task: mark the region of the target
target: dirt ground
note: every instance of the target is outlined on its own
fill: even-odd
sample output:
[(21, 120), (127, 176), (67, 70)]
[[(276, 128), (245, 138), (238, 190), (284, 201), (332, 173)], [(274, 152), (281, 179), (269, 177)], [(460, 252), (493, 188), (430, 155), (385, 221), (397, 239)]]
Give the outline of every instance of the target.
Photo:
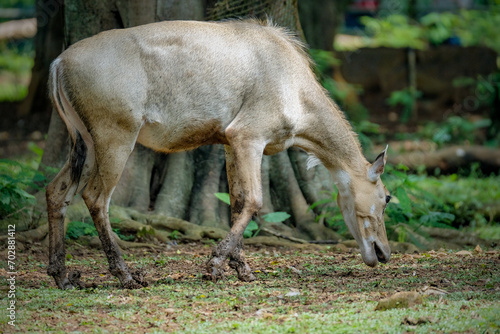
[[(332, 272), (325, 272), (322, 276), (342, 278), (351, 278), (355, 280), (362, 280), (364, 284), (393, 279), (399, 276), (417, 276), (424, 284), (448, 288), (449, 292), (454, 292), (454, 284), (444, 278), (445, 276), (460, 277), (459, 273), (468, 272), (479, 274), (480, 278), (472, 275), (467, 289), (486, 292), (489, 288), (484, 288), (491, 279), (500, 273), (500, 254), (498, 250), (480, 251), (475, 250), (455, 252), (442, 249), (419, 254), (393, 254), (390, 263), (380, 265), (374, 269), (364, 266), (360, 256), (356, 249), (350, 249), (346, 252), (340, 252), (333, 246), (315, 246), (298, 250), (293, 248), (246, 245), (247, 258), (253, 270), (261, 273), (261, 279), (277, 269), (288, 270), (295, 272), (307, 272), (309, 267), (325, 266), (325, 254)], [(130, 249), (124, 252), (126, 261), (131, 268), (140, 268), (150, 285), (161, 284), (166, 278), (203, 280), (204, 265), (210, 255), (213, 243), (206, 244), (194, 242), (169, 245), (162, 249)], [(97, 287), (120, 287), (119, 282), (113, 278), (107, 269), (107, 262), (103, 251), (71, 242), (67, 251), (67, 260), (68, 271), (77, 270), (82, 273), (82, 281)], [(31, 267), (36, 262), (42, 270), (48, 262), (48, 252), (36, 243), (18, 254), (18, 266), (21, 270), (18, 277), (20, 285), (27, 288), (56, 287), (53, 281), (44, 271), (22, 271), (23, 266)], [(236, 273), (227, 266), (226, 278), (236, 277)], [(354, 263), (355, 267), (349, 269), (346, 263)], [(142, 263), (149, 258), (154, 260)], [(93, 265), (86, 265), (90, 260)], [(164, 262), (163, 257), (169, 258)], [(295, 256), (299, 253), (303, 256)]]
[[(20, 293), (18, 299), (19, 309), (25, 310), (17, 325), (20, 332), (40, 331), (71, 332), (78, 331), (129, 332), (130, 326), (135, 326), (133, 332), (197, 332), (202, 325), (208, 323), (223, 326), (232, 323), (233, 329), (252, 319), (281, 326), (298, 314), (321, 314), (338, 311), (339, 306), (355, 308), (353, 314), (371, 314), (373, 307), (365, 303), (379, 301), (399, 291), (435, 292), (433, 303), (447, 308), (446, 304), (464, 300), (463, 309), (486, 306), (497, 308), (500, 291), (500, 253), (497, 249), (487, 250), (480, 249), (457, 252), (442, 250), (418, 254), (394, 254), (389, 263), (370, 268), (363, 264), (360, 255), (354, 248), (340, 253), (331, 246), (316, 246), (304, 249), (252, 245), (246, 247), (247, 257), (258, 278), (255, 282), (247, 283), (238, 281), (234, 272), (228, 267), (225, 279), (215, 283), (203, 279), (202, 275), (205, 264), (211, 252), (213, 242), (170, 245), (158, 250), (142, 249), (128, 250), (123, 254), (129, 266), (143, 271), (149, 284), (148, 288), (130, 291), (121, 288), (118, 281), (109, 274), (103, 250), (92, 249), (70, 241), (67, 253), (68, 270), (81, 270), (83, 282), (93, 288), (71, 292), (56, 291), (54, 281), (46, 275), (47, 251), (37, 244), (29, 246), (17, 255), (18, 274), (16, 283)], [(93, 296), (91, 307), (83, 305), (83, 299)], [(1, 295), (6, 295), (7, 284), (2, 278)], [(1, 262), (0, 275), (6, 277), (5, 263)], [(474, 329), (463, 328), (465, 332), (479, 332)], [(473, 311), (470, 317), (479, 316)], [(0, 321), (0, 331), (5, 324)], [(264, 329), (255, 332), (269, 332)]]

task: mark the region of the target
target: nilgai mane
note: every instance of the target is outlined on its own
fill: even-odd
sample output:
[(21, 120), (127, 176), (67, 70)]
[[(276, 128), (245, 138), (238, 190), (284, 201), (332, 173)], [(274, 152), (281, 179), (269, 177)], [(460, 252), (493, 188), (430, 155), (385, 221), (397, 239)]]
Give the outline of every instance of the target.
[(286, 30), (269, 24), (252, 21), (200, 22), (190, 21), (172, 21), (149, 24), (128, 29), (107, 31), (73, 44), (51, 64), (49, 84), (52, 103), (67, 126), (73, 145), (68, 161), (46, 190), (50, 239), (48, 275), (53, 276), (58, 287), (62, 289), (74, 287), (72, 275), (67, 276), (65, 264), (64, 223), (65, 211), (75, 194), (83, 189), (83, 197), (92, 217), (108, 259), (110, 272), (117, 277), (125, 288), (139, 288), (145, 284), (140, 277), (131, 273), (112, 234), (108, 212), (111, 196), (119, 180), (127, 160), (136, 143), (166, 153), (188, 150), (209, 144), (224, 144), (231, 203), (231, 231), (214, 249), (206, 269), (213, 280), (220, 278), (227, 259), (242, 281), (256, 279), (244, 256), (242, 235), (250, 219), (262, 207), (261, 162), (263, 154), (274, 154), (293, 146), (300, 147), (311, 155), (309, 168), (321, 162), (328, 168), (339, 190), (338, 203), (348, 227), (360, 247), (363, 260), (369, 267), (389, 260), (390, 252), (384, 221), (384, 211), (390, 197), (380, 178), (387, 158), (385, 149), (371, 165), (363, 157), (357, 137), (336, 104), (329, 98), (311, 70), (311, 62), (302, 44)]

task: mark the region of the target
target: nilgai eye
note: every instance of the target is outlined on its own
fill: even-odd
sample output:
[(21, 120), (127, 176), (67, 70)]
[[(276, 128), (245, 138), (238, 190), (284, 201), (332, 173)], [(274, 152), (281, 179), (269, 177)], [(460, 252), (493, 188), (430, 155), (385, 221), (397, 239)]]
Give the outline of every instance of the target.
[(391, 196), (389, 195), (387, 196), (386, 197), (386, 204), (390, 202), (391, 198)]

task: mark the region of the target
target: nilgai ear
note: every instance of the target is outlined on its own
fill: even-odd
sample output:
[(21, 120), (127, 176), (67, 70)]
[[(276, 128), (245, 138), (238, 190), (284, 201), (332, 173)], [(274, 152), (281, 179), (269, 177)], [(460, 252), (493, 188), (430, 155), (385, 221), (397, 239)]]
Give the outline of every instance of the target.
[(378, 177), (384, 172), (384, 168), (387, 160), (387, 153), (388, 145), (387, 145), (384, 151), (378, 155), (374, 162), (371, 166), (368, 171), (368, 177), (372, 182), (376, 182)]

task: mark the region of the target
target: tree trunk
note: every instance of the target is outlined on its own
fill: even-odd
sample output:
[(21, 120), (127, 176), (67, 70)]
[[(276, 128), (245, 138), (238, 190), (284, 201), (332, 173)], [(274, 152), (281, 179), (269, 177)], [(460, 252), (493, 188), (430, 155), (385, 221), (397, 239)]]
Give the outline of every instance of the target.
[(35, 16), (37, 20), (37, 33), (35, 37), (34, 44), (36, 54), (30, 84), (28, 90), (28, 95), (19, 107), (18, 118), (23, 118), (30, 117), (30, 122), (25, 122), (28, 124), (37, 124), (39, 130), (46, 131), (52, 110), (48, 97), (46, 87), (50, 63), (59, 55), (63, 48), (63, 41), (64, 13), (63, 6), (64, 0), (37, 0), (36, 5)]
[[(224, 150), (222, 145), (206, 146), (193, 151), (164, 155), (137, 145), (128, 161), (121, 179), (112, 197), (112, 204), (131, 208), (144, 212), (152, 210), (158, 214), (189, 220), (194, 224), (215, 227), (226, 230), (230, 228), (229, 207), (215, 197), (215, 193), (228, 191), (225, 169)], [(324, 167), (319, 166), (307, 172), (306, 167), (307, 154), (295, 149), (271, 157), (264, 157), (262, 167), (262, 177), (264, 204), (261, 214), (284, 210), (293, 216), (286, 223), (288, 227), (280, 223), (270, 224), (281, 233), (309, 239), (329, 238), (328, 231), (322, 224), (315, 223), (315, 214), (307, 209), (311, 203), (330, 195), (322, 193), (332, 191), (329, 174)], [(206, 4), (203, 0), (149, 0), (145, 1), (129, 0), (67, 0), (65, 12), (65, 40), (68, 45), (107, 29), (124, 28), (160, 20), (183, 19), (201, 20), (204, 16)], [(43, 163), (50, 166), (61, 167), (67, 155), (68, 149), (67, 133), (59, 117), (55, 115), (51, 122)], [(301, 29), (296, 10), (292, 13), (290, 8), (296, 8), (296, 0), (274, 1), (268, 12), (276, 14), (276, 22), (290, 25), (295, 29)], [(280, 10), (278, 4), (286, 3)]]
[(333, 46), (334, 38), (343, 21), (343, 14), (352, 0), (338, 0), (334, 1), (328, 0), (300, 0), (298, 4), (300, 19), (301, 24), (304, 30), (305, 37), (311, 48), (333, 51)]

